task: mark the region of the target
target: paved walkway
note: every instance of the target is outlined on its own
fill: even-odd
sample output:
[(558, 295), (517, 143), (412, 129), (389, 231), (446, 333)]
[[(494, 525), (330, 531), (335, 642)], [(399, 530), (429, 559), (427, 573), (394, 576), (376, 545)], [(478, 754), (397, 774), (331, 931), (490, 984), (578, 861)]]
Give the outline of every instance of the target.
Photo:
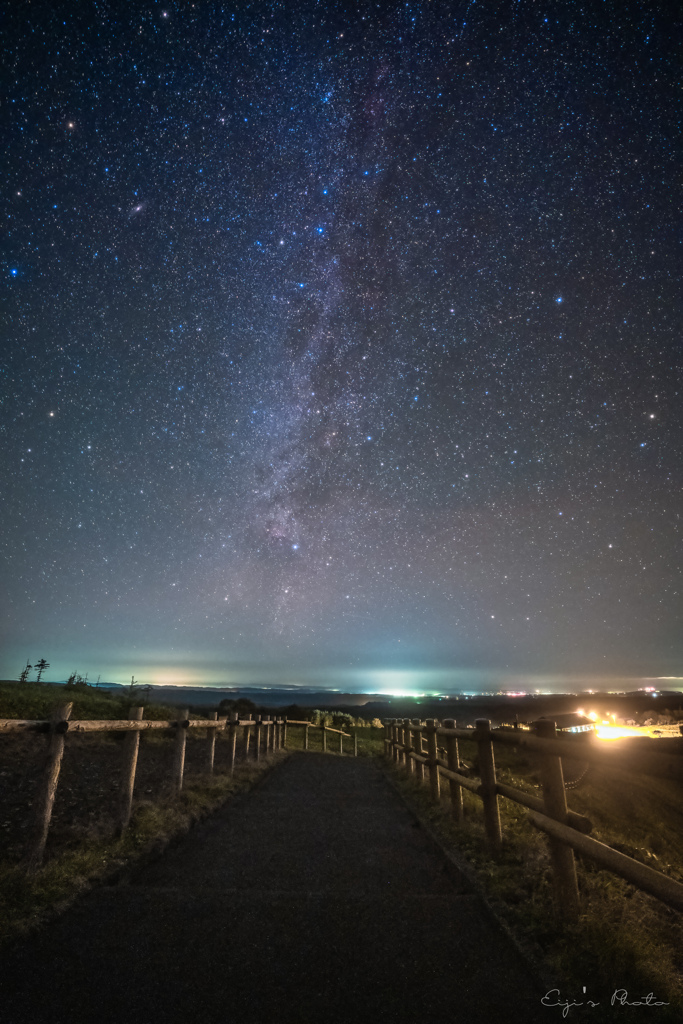
[(204, 1024), (331, 1024), (366, 1021), (417, 1024), (522, 1020), (527, 1024), (549, 1020), (554, 1014), (540, 1007), (540, 995), (514, 949), (489, 921), (463, 879), (454, 879), (377, 767), (368, 760), (299, 753), (284, 761), (251, 793), (220, 809), (129, 884), (99, 888), (6, 959), (0, 978), (1, 1024), (106, 1024), (164, 1024), (177, 1021)]

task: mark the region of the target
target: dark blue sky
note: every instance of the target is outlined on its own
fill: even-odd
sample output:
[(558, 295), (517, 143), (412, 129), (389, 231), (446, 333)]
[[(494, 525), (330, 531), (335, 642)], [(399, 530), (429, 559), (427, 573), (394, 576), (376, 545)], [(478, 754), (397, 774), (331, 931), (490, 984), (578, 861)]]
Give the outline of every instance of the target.
[(6, 17), (2, 44), (7, 155), (0, 262), (4, 292), (2, 365), (3, 565), (2, 676), (44, 655), (57, 679), (74, 669), (145, 681), (325, 679), (325, 669), (683, 675), (680, 578), (681, 400), (680, 121), (674, 24), (666, 5), (642, 3), (194, 3), (134, 3), (18, 4)]

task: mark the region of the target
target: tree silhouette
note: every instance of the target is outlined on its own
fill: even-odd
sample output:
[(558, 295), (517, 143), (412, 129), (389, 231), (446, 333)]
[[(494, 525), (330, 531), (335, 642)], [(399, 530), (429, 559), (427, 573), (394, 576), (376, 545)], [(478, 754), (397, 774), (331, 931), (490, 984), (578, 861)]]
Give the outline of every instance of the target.
[(20, 683), (24, 683), (28, 681), (28, 677), (31, 670), (33, 666), (29, 664), (28, 659), (25, 667), (20, 674), (19, 681)]
[(143, 706), (149, 702), (152, 686), (148, 684), (140, 685), (138, 681), (132, 675), (131, 681), (124, 693), (124, 700), (128, 703), (131, 708), (135, 706)]
[(219, 712), (226, 713), (233, 711), (243, 715), (245, 714), (250, 715), (256, 711), (256, 706), (253, 702), (246, 698), (239, 698), (236, 700), (226, 698), (220, 701), (218, 708)]
[(50, 663), (49, 663), (42, 657), (34, 666), (38, 672), (36, 682), (40, 683), (43, 672), (50, 667)]
[(84, 677), (74, 671), (67, 680), (66, 687), (70, 689), (88, 689), (87, 675)]
[(129, 700), (133, 700), (139, 698), (141, 693), (145, 688), (140, 686), (133, 676), (132, 677), (126, 695)]

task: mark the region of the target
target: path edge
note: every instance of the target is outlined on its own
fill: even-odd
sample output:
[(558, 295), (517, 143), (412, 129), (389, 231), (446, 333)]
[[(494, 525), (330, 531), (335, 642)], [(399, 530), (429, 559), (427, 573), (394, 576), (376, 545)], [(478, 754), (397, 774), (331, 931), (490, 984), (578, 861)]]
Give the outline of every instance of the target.
[(228, 804), (238, 804), (249, 798), (250, 794), (260, 787), (276, 768), (291, 755), (291, 751), (283, 751), (284, 757), (274, 760), (249, 788), (237, 793), (227, 793), (224, 799), (210, 809), (196, 812), (187, 827), (166, 838), (151, 840), (136, 853), (135, 857), (120, 863), (113, 864), (99, 874), (83, 881), (82, 885), (68, 897), (58, 901), (42, 910), (35, 918), (29, 918), (7, 933), (0, 941), (0, 958), (17, 946), (33, 938), (79, 903), (88, 898), (94, 890), (128, 884), (135, 874), (157, 861), (171, 848), (187, 837), (196, 826), (224, 808)]
[(94, 881), (92, 888), (125, 884), (138, 872), (159, 860), (167, 851), (180, 843), (200, 824), (228, 806), (238, 806), (247, 800), (292, 753), (288, 751), (283, 751), (284, 756), (268, 763), (267, 768), (248, 788), (240, 792), (227, 794), (224, 799), (211, 808), (195, 814), (187, 828), (179, 830), (170, 837), (152, 840), (140, 850), (139, 855), (123, 864), (113, 865), (110, 871)]
[(515, 949), (527, 970), (530, 979), (541, 994), (559, 986), (559, 980), (551, 972), (544, 960), (540, 948), (518, 936), (504, 918), (503, 906), (501, 902), (492, 898), (485, 893), (474, 869), (466, 859), (447, 847), (439, 835), (408, 801), (385, 764), (380, 762), (380, 770), (389, 784), (399, 797), (413, 819), (423, 832), (437, 856), (444, 859), (448, 873), (454, 878), (464, 878), (480, 901), (487, 917), (494, 927), (501, 932)]

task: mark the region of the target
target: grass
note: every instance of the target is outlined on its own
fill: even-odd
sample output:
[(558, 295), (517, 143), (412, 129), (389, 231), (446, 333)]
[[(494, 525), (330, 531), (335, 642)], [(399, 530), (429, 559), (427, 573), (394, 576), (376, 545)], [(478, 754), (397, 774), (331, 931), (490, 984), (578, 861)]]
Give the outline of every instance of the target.
[[(140, 704), (140, 700), (131, 699), (124, 695), (114, 695), (92, 688), (68, 688), (62, 685), (30, 682), (22, 684), (9, 681), (0, 681), (0, 718), (13, 718), (29, 720), (45, 720), (56, 706), (73, 701), (72, 719), (104, 719), (109, 720), (127, 718), (129, 707)], [(144, 717), (156, 720), (172, 720), (178, 716), (177, 710), (160, 704), (146, 703)]]
[[(460, 826), (451, 817), (447, 783), (442, 779), (442, 799), (438, 806), (431, 804), (428, 787), (394, 766), (389, 770), (408, 803), (434, 830), (444, 845), (469, 864), (482, 891), (523, 946), (527, 947), (557, 982), (564, 998), (580, 1001), (592, 998), (602, 1006), (590, 1010), (590, 1021), (611, 1020), (610, 1013), (644, 1012), (618, 1007), (616, 1011), (605, 1007), (615, 989), (626, 989), (630, 999), (638, 999), (650, 992), (670, 1006), (649, 1010), (660, 1021), (679, 1021), (683, 1014), (683, 923), (680, 915), (611, 873), (598, 869), (591, 861), (576, 859), (582, 909), (577, 925), (564, 925), (555, 911), (547, 839), (529, 825), (524, 808), (508, 800), (499, 798), (504, 850), (497, 859), (491, 856), (485, 838), (480, 799), (463, 789), (464, 821)], [(675, 786), (664, 780), (614, 777), (595, 772), (584, 788), (567, 793), (570, 806), (594, 820), (593, 836), (678, 878), (681, 871), (683, 824)], [(532, 792), (536, 773), (532, 761), (496, 747), (498, 779)], [(462, 742), (459, 756), (466, 761), (476, 761), (475, 745)]]
[[(384, 748), (383, 741), (384, 732), (383, 728), (363, 727), (352, 727), (351, 734), (355, 732), (358, 738), (358, 757), (376, 756), (382, 753)], [(289, 725), (287, 731), (287, 745), (289, 750), (304, 750), (304, 727), (300, 726)], [(309, 730), (309, 750), (313, 752), (320, 752), (322, 748), (321, 743), (321, 731), (319, 727), (311, 726)], [(327, 753), (334, 754), (339, 752), (339, 736), (337, 732), (327, 732)], [(343, 749), (344, 755), (353, 754), (353, 740), (344, 738), (343, 743)]]
[[(20, 864), (7, 855), (0, 862), (0, 945), (33, 928), (70, 904), (82, 891), (122, 870), (128, 869), (188, 830), (193, 823), (236, 794), (248, 790), (269, 768), (287, 754), (279, 753), (256, 762), (237, 763), (233, 775), (219, 769), (211, 776), (187, 769), (182, 793), (176, 797), (169, 795), (165, 782), (172, 739), (152, 732), (142, 736), (136, 781), (136, 799), (130, 825), (122, 837), (116, 837), (110, 807), (98, 804), (96, 814), (89, 813), (91, 801), (106, 791), (107, 776), (118, 769), (121, 735), (108, 733), (68, 737), (45, 864), (37, 874), (27, 878)], [(118, 719), (126, 717), (133, 701), (127, 696), (114, 696), (89, 688), (68, 689), (50, 684), (0, 682), (0, 718), (45, 719), (58, 704), (73, 700), (72, 719)], [(42, 761), (45, 738), (27, 734), (10, 734), (4, 738), (5, 767), (17, 772), (28, 771), (26, 779), (13, 775), (13, 793), (25, 782), (17, 808), (25, 821), (30, 813), (29, 804), (37, 780), (31, 774), (31, 762)], [(203, 729), (188, 738), (187, 752), (189, 763), (203, 764)], [(177, 709), (147, 703), (144, 717), (168, 721), (178, 716)], [(216, 749), (216, 765), (226, 764), (226, 739), (222, 734)], [(154, 800), (145, 798), (148, 791), (158, 794)]]
[[(125, 871), (188, 830), (192, 823), (232, 796), (251, 787), (271, 765), (287, 755), (282, 751), (258, 762), (237, 763), (234, 775), (222, 774), (219, 769), (215, 775), (187, 774), (183, 791), (176, 799), (155, 786), (156, 799), (145, 799), (150, 772), (165, 772), (172, 739), (156, 733), (142, 735), (133, 818), (123, 837), (114, 836), (111, 814), (103, 806), (94, 817), (89, 817), (85, 809), (100, 790), (107, 804), (106, 776), (116, 769), (121, 736), (103, 734), (69, 737), (57, 795), (56, 811), (63, 810), (53, 819), (52, 842), (45, 865), (35, 876), (27, 878), (20, 865), (8, 858), (0, 862), (0, 944), (35, 927), (69, 905), (83, 891), (121, 870)], [(73, 718), (115, 719), (127, 716), (130, 700), (93, 691), (65, 689), (47, 684), (0, 683), (0, 718), (44, 719), (59, 702), (74, 700)], [(7, 755), (16, 766), (40, 755), (37, 748), (45, 739), (24, 734), (6, 737)], [(382, 751), (382, 729), (358, 729), (358, 756), (368, 756)], [(201, 732), (188, 739), (188, 758), (200, 765), (204, 739)], [(177, 711), (157, 705), (147, 705), (144, 717), (162, 719), (175, 718)], [(290, 726), (288, 730), (288, 750), (303, 749), (303, 727)], [(80, 812), (79, 826), (63, 821), (66, 801)], [(226, 737), (220, 734), (216, 751), (216, 765), (226, 764)], [(320, 749), (320, 730), (310, 729), (310, 750)], [(338, 733), (328, 733), (328, 752), (337, 751)], [(345, 740), (345, 754), (353, 753), (352, 741)], [(26, 811), (35, 782), (28, 783)]]
[(233, 775), (198, 775), (187, 779), (181, 796), (155, 802), (137, 800), (129, 827), (122, 837), (102, 836), (95, 824), (93, 834), (70, 848), (58, 852), (36, 875), (27, 878), (20, 866), (0, 863), (0, 945), (34, 928), (64, 909), (83, 891), (124, 869), (128, 869), (164, 848), (168, 842), (186, 833), (193, 823), (220, 806), (225, 800), (249, 789), (275, 764), (287, 754), (278, 753), (256, 763), (238, 764)]

